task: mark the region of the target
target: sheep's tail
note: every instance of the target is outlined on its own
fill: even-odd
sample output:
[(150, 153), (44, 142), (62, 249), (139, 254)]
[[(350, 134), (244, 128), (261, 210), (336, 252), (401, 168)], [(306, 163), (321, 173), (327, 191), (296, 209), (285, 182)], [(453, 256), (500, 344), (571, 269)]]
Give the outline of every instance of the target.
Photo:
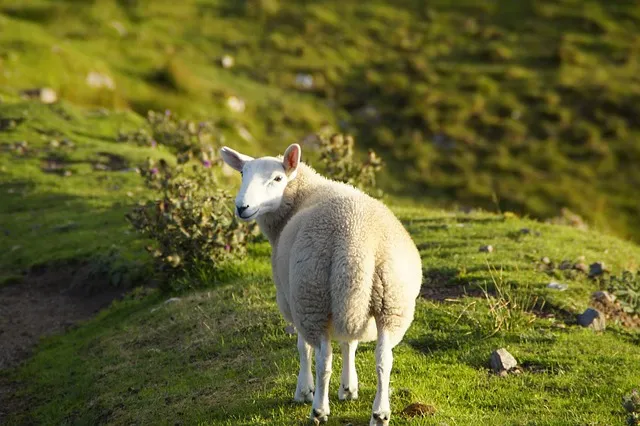
[(331, 294), (331, 319), (334, 331), (341, 336), (356, 338), (365, 332), (371, 316), (370, 307), (375, 269), (375, 256), (371, 253), (365, 253), (361, 246), (339, 249), (334, 252), (332, 259), (330, 282)]

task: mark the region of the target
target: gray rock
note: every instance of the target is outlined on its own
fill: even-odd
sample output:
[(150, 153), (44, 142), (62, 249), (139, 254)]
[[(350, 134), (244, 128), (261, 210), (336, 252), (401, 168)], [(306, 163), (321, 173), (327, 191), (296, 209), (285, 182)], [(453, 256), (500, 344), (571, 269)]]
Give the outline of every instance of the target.
[(486, 246), (481, 246), (479, 249), (480, 252), (484, 252), (491, 253), (495, 250), (494, 249), (492, 245), (484, 245)]
[(289, 335), (294, 335), (297, 333), (296, 330), (295, 326), (291, 324), (288, 324), (284, 329), (285, 333)]
[(573, 269), (580, 271), (584, 273), (588, 273), (589, 272), (589, 268), (585, 263), (581, 262), (577, 263), (573, 266)]
[(57, 94), (53, 89), (46, 87), (42, 88), (38, 88), (22, 90), (20, 93), (23, 97), (27, 98), (38, 99), (43, 103), (48, 104), (55, 103), (58, 99)]
[(587, 308), (584, 313), (580, 314), (577, 318), (578, 324), (584, 327), (588, 327), (593, 329), (596, 331), (601, 331), (605, 330), (606, 326), (606, 321), (603, 313), (593, 308)]
[(549, 265), (551, 262), (550, 258), (546, 256), (541, 259), (542, 263), (547, 264), (545, 265)]
[(604, 303), (611, 303), (615, 302), (616, 298), (616, 296), (606, 291), (597, 291), (592, 294), (592, 298), (596, 300), (600, 301)]
[(568, 289), (568, 285), (566, 284), (560, 283), (553, 281), (547, 285), (547, 289), (548, 288), (560, 291), (564, 291)]
[(515, 358), (504, 348), (500, 348), (492, 353), (490, 359), (491, 366), (494, 371), (499, 374), (503, 371), (507, 372), (513, 369), (517, 366), (517, 362)]
[(608, 270), (604, 263), (605, 262), (596, 262), (589, 265), (589, 277), (595, 277), (603, 275), (606, 272), (608, 272)]

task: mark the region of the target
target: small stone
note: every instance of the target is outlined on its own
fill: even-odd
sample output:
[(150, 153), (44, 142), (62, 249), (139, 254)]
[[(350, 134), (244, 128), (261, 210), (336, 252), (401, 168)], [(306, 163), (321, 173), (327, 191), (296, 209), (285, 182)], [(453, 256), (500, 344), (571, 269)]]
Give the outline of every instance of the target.
[(524, 235), (528, 235), (531, 234), (531, 230), (528, 228), (522, 228), (521, 230), (520, 228), (520, 233)]
[(53, 89), (46, 87), (43, 88), (27, 89), (20, 92), (23, 97), (35, 99), (39, 99), (42, 103), (49, 104), (57, 102), (57, 93)]
[(592, 298), (596, 300), (604, 303), (608, 303), (610, 304), (615, 302), (616, 298), (616, 296), (606, 291), (597, 291), (592, 294)]
[(492, 253), (494, 250), (494, 249), (492, 245), (484, 245), (479, 248), (479, 251), (482, 252)]
[(546, 256), (541, 259), (542, 263), (547, 264), (545, 265), (549, 265), (551, 262), (550, 258)]
[(110, 90), (115, 90), (115, 83), (113, 79), (109, 76), (105, 74), (93, 71), (87, 75), (86, 80), (87, 85), (93, 88), (106, 88)]
[(73, 173), (69, 170), (65, 170), (63, 173), (63, 176), (66, 177), (70, 177), (72, 174)]
[(603, 275), (606, 272), (608, 272), (608, 270), (604, 263), (605, 262), (596, 262), (589, 265), (589, 277), (595, 277)]
[(426, 404), (415, 402), (410, 404), (402, 410), (401, 414), (407, 417), (419, 417), (417, 416), (423, 417), (429, 415), (434, 415), (436, 411), (435, 407)]
[(494, 371), (499, 374), (503, 371), (507, 372), (517, 366), (517, 362), (515, 358), (504, 348), (500, 348), (492, 353), (490, 359), (491, 366)]
[(583, 327), (588, 327), (593, 329), (596, 331), (601, 331), (605, 330), (606, 326), (606, 321), (604, 315), (599, 311), (593, 308), (587, 308), (583, 314), (578, 315), (577, 320), (579, 325)]
[(588, 273), (589, 271), (589, 266), (582, 262), (580, 262), (575, 264), (574, 263), (573, 269), (580, 271), (584, 273)]
[(244, 100), (241, 99), (235, 96), (229, 96), (227, 99), (227, 105), (232, 111), (240, 113), (244, 112), (246, 107)]
[(564, 291), (568, 289), (568, 285), (566, 284), (560, 283), (553, 281), (547, 285), (547, 289), (548, 288), (560, 291)]
[(235, 62), (233, 57), (229, 55), (224, 55), (220, 60), (220, 64), (223, 68), (228, 69), (233, 67)]
[(305, 89), (307, 90), (312, 88), (314, 84), (314, 80), (313, 76), (309, 74), (300, 73), (296, 75), (295, 84), (300, 88)]
[(568, 270), (572, 268), (573, 266), (572, 262), (571, 262), (568, 260), (563, 260), (558, 267), (558, 269), (563, 270)]
[(284, 328), (284, 332), (289, 335), (294, 335), (297, 333), (294, 325), (293, 324), (289, 324)]

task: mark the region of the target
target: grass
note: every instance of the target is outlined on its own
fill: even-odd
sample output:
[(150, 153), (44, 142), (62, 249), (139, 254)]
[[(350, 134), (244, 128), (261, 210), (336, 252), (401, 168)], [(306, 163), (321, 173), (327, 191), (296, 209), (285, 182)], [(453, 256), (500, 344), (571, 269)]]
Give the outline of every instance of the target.
[[(541, 255), (571, 258), (580, 255), (609, 262), (615, 270), (639, 259), (640, 248), (616, 239), (558, 226), (479, 213), (457, 214), (405, 207), (397, 210), (420, 247), (430, 288), (464, 284), (494, 286), (489, 266), (503, 269), (503, 282), (545, 295), (548, 311), (558, 313), (555, 319), (536, 318), (496, 330), (487, 300), (480, 295), (439, 302), (419, 298), (415, 321), (402, 344), (395, 351), (392, 404), (395, 424), (407, 424), (411, 421), (398, 413), (411, 402), (421, 402), (435, 406), (436, 415), (420, 420), (420, 424), (465, 424), (481, 422), (492, 424), (619, 424), (625, 417), (620, 398), (640, 383), (638, 333), (613, 326), (601, 335), (577, 326), (568, 318), (569, 327), (561, 328), (564, 309), (581, 310), (597, 284), (583, 277), (568, 279), (569, 291), (553, 293), (545, 288), (550, 276), (538, 270), (536, 259)], [(185, 293), (178, 302), (166, 303), (157, 291), (139, 289), (92, 320), (65, 335), (45, 340), (34, 357), (13, 376), (27, 386), (22, 390), (30, 399), (30, 411), (10, 417), (9, 424), (30, 421), (46, 424), (127, 424), (134, 422), (149, 424), (304, 424), (310, 408), (292, 403), (297, 371), (295, 339), (284, 332), (285, 324), (275, 305), (275, 290), (271, 281), (268, 244), (253, 244), (246, 262), (231, 268), (205, 290)], [(366, 424), (375, 390), (374, 346), (366, 343), (358, 350), (357, 365), (361, 382), (360, 400), (341, 404), (336, 397), (340, 360), (336, 356), (331, 391), (332, 424)], [(490, 351), (505, 346), (523, 366), (524, 373), (503, 378), (491, 374), (488, 363)], [(510, 235), (525, 226), (542, 233), (515, 241)], [(478, 252), (478, 243), (490, 243), (497, 249), (491, 254)]]
[[(213, 117), (226, 143), (254, 155), (276, 151), (325, 125), (355, 132), (359, 146), (376, 148), (390, 166), (383, 180), (388, 202), (404, 222), (423, 255), (425, 292), (446, 295), (439, 301), (420, 298), (413, 326), (395, 353), (392, 405), (395, 424), (619, 424), (626, 418), (620, 400), (640, 385), (639, 332), (612, 324), (601, 335), (575, 325), (575, 315), (588, 306), (590, 296), (601, 284), (578, 271), (558, 267), (564, 262), (604, 262), (613, 274), (639, 269), (640, 247), (613, 235), (639, 239), (637, 191), (639, 69), (637, 39), (640, 8), (633, 2), (554, 0), (429, 2), (281, 2), (276, 0), (153, 2), (103, 0), (87, 2), (36, 0), (28, 2), (5, 0), (0, 9), (0, 286), (20, 282), (29, 270), (71, 262), (92, 262), (118, 286), (148, 285), (149, 261), (141, 240), (131, 232), (123, 217), (135, 201), (148, 196), (133, 169), (148, 157), (173, 159), (166, 150), (117, 141), (118, 132), (140, 128), (147, 109), (166, 110), (196, 119)], [(8, 424), (304, 424), (311, 408), (291, 403), (297, 368), (295, 342), (277, 311), (267, 243), (254, 243), (246, 259), (213, 276), (205, 272), (184, 279), (200, 289), (183, 292), (175, 303), (157, 290), (139, 287), (96, 317), (61, 335), (47, 338), (20, 368), (0, 372), (0, 378), (19, 382), (18, 396), (29, 403), (9, 415)], [(366, 344), (359, 349), (360, 400), (342, 404), (336, 399), (340, 358), (334, 364), (331, 424), (366, 424), (375, 390), (374, 346)], [(489, 353), (505, 346), (522, 364), (523, 373), (502, 378), (489, 372)], [(607, 233), (553, 225), (530, 219), (552, 217), (565, 205)], [(62, 100), (51, 106), (21, 99), (21, 89), (51, 86)], [(399, 411), (413, 401), (435, 406), (435, 415), (420, 420), (403, 417)], [(89, 72), (111, 77), (114, 87), (93, 87), (86, 82)], [(441, 205), (483, 207), (500, 213), (434, 208)], [(244, 113), (228, 108), (231, 95), (246, 101)], [(235, 57), (233, 69), (218, 66), (223, 53)], [(569, 285), (563, 292), (546, 287), (551, 280)], [(487, 244), (495, 248), (490, 254), (478, 250)], [(234, 177), (221, 179), (227, 185), (238, 183)]]
[[(636, 33), (640, 19), (640, 9), (634, 1), (575, 0), (457, 1), (343, 2), (324, 0), (310, 2), (191, 0), (178, 4), (164, 0), (147, 3), (110, 0), (86, 2), (39, 0), (26, 2), (7, 0), (0, 6), (0, 94), (11, 100), (20, 89), (45, 85), (53, 87), (63, 99), (79, 104), (131, 109), (140, 113), (168, 108), (192, 117), (217, 117), (226, 121), (229, 141), (260, 154), (295, 141), (326, 124), (355, 132), (361, 146), (374, 148), (386, 158), (391, 168), (383, 182), (388, 190), (408, 196), (417, 192), (440, 206), (461, 205), (515, 211), (541, 218), (555, 217), (563, 206), (577, 212), (598, 228), (626, 238), (640, 239), (639, 210), (635, 195), (640, 176), (633, 165), (640, 159), (637, 141), (640, 130), (637, 123), (640, 67)], [(92, 88), (85, 82), (92, 71), (111, 77), (115, 87)], [(247, 103), (243, 113), (229, 110), (227, 97), (236, 95)], [(235, 59), (234, 68), (221, 68), (219, 59), (227, 53)], [(299, 83), (311, 77), (311, 88)]]

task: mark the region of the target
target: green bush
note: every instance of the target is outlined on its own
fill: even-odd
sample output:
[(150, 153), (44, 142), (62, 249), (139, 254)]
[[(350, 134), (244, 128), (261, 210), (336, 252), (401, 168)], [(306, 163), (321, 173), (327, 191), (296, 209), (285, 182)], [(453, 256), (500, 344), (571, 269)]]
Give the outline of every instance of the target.
[(635, 426), (640, 425), (640, 393), (636, 388), (627, 396), (623, 396), (623, 406), (628, 413), (627, 422), (628, 426)]
[(354, 156), (354, 147), (355, 143), (352, 136), (339, 134), (334, 134), (330, 136), (319, 135), (320, 141), (320, 156), (321, 170), (329, 177), (335, 180), (348, 183), (376, 197), (382, 197), (383, 194), (381, 189), (377, 188), (376, 176), (381, 171), (384, 166), (383, 162), (373, 150), (369, 150), (365, 162), (359, 162)]
[(624, 311), (630, 314), (640, 314), (640, 273), (633, 274), (631, 271), (624, 271), (620, 277), (612, 276), (607, 284), (607, 288), (609, 292), (616, 296), (617, 300), (620, 304)]
[[(233, 203), (233, 196), (219, 186), (213, 167), (221, 162), (217, 155), (217, 140), (215, 126), (210, 122), (195, 123), (191, 121), (178, 119), (169, 112), (163, 114), (150, 112), (147, 118), (152, 131), (142, 130), (127, 134), (121, 134), (121, 140), (145, 144), (163, 144), (176, 153), (179, 162), (175, 167), (163, 160), (156, 161), (149, 158), (146, 164), (139, 167), (139, 172), (153, 195), (151, 201), (142, 201), (127, 215), (127, 219), (135, 229), (152, 242), (147, 248), (157, 262), (158, 270), (172, 277), (204, 267), (215, 272), (227, 261), (240, 258), (245, 255), (247, 242), (257, 234), (257, 227), (238, 220), (230, 207)], [(168, 290), (178, 290), (172, 285), (178, 280), (167, 280)]]

